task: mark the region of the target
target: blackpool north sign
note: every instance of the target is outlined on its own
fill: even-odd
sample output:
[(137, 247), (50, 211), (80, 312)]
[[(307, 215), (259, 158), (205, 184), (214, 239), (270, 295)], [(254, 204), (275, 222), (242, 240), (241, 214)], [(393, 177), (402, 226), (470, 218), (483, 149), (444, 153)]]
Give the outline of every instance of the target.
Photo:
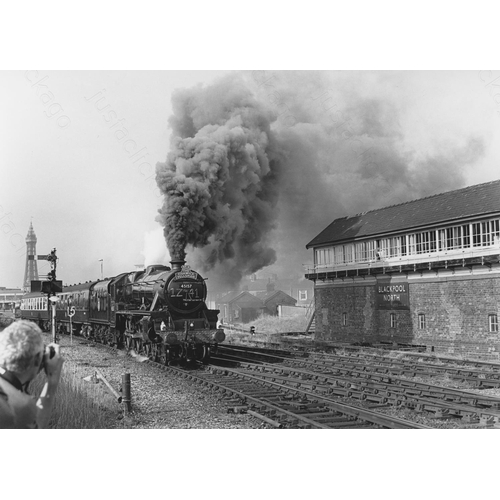
[(409, 286), (407, 282), (401, 283), (393, 283), (386, 281), (379, 281), (375, 286), (375, 290), (376, 302), (378, 309), (409, 309)]

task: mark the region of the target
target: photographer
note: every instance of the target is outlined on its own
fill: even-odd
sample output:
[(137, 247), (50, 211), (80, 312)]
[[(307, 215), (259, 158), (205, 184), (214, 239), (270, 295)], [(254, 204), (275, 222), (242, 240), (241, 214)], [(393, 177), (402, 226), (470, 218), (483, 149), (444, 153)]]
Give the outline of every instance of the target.
[[(0, 428), (46, 428), (49, 422), (53, 403), (62, 370), (63, 360), (59, 354), (59, 346), (53, 343), (44, 348), (41, 329), (34, 322), (19, 320), (11, 324), (0, 333)], [(26, 392), (26, 387), (37, 375), (43, 368), (45, 372), (47, 380), (37, 401)]]

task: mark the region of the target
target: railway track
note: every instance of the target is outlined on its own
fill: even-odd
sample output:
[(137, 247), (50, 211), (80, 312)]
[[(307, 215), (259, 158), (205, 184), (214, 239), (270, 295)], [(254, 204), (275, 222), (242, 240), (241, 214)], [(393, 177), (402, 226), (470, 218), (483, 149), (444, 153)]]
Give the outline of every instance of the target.
[[(420, 362), (410, 359), (393, 358), (389, 356), (356, 350), (348, 355), (326, 353), (295, 351), (266, 348), (257, 348), (246, 346), (225, 344), (220, 347), (247, 352), (260, 352), (285, 357), (296, 357), (302, 355), (315, 360), (319, 363), (323, 362), (327, 365), (334, 364), (338, 367), (353, 369), (369, 370), (373, 372), (413, 377), (421, 375), (427, 377), (440, 377), (446, 374), (450, 379), (469, 384), (479, 388), (500, 388), (500, 363), (463, 360), (456, 360), (452, 358), (438, 358), (427, 356), (430, 362)], [(404, 353), (404, 357), (426, 358), (422, 354), (410, 353)]]
[(289, 352), (281, 358), (277, 352), (268, 349), (265, 354), (259, 350), (254, 352), (258, 359), (248, 360), (253, 351), (245, 347), (221, 346), (220, 353), (222, 360), (230, 360), (234, 363), (238, 363), (241, 369), (261, 372), (271, 379), (281, 378), (286, 383), (307, 388), (314, 391), (376, 404), (404, 408), (431, 415), (435, 418), (460, 418), (464, 423), (485, 426), (497, 426), (500, 422), (500, 398), (414, 381), (401, 377), (373, 372), (366, 366), (357, 369), (347, 365), (338, 364), (332, 360), (328, 363), (304, 356), (291, 357)]
[(380, 356), (369, 354), (356, 354), (352, 356), (338, 355), (311, 352), (306, 354), (294, 352), (269, 349), (257, 349), (244, 346), (222, 345), (221, 352), (235, 352), (244, 358), (245, 352), (254, 359), (258, 356), (280, 359), (291, 358), (297, 359), (304, 358), (306, 363), (322, 364), (327, 367), (333, 367), (337, 369), (345, 369), (347, 373), (367, 372), (388, 375), (418, 377), (416, 376), (435, 377), (441, 377), (445, 375), (451, 379), (466, 383), (478, 388), (500, 388), (500, 365), (493, 363), (481, 363), (484, 369), (468, 368), (458, 369), (452, 366), (437, 365), (432, 363), (420, 363), (410, 360), (389, 358), (385, 356)]
[(294, 387), (282, 380), (271, 380), (264, 374), (245, 372), (234, 368), (210, 366), (204, 370), (185, 370), (180, 368), (162, 365), (148, 361), (169, 372), (191, 380), (221, 394), (230, 406), (230, 410), (249, 413), (275, 427), (286, 428), (320, 428), (324, 429), (339, 428), (386, 428), (409, 429), (425, 429), (429, 427), (403, 419), (383, 414), (379, 412), (339, 402), (328, 395), (321, 395), (300, 387)]
[(448, 364), (439, 364), (427, 362), (419, 362), (415, 360), (394, 358), (368, 353), (357, 353), (346, 356), (318, 353), (311, 353), (310, 358), (330, 364), (334, 363), (341, 366), (356, 368), (368, 367), (372, 371), (382, 373), (391, 373), (395, 375), (407, 375), (412, 376), (423, 375), (427, 377), (437, 377), (446, 375), (455, 380), (473, 385), (480, 388), (500, 388), (500, 365), (492, 363), (471, 362), (468, 366), (465, 361), (461, 362), (461, 367), (451, 366), (451, 358)]

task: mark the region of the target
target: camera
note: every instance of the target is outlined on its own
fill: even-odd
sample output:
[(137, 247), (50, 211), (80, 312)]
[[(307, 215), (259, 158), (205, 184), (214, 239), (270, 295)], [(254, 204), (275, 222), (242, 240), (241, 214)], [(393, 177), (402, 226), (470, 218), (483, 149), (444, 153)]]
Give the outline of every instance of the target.
[(47, 354), (47, 350), (48, 348), (49, 358), (50, 359), (52, 359), (55, 355), (55, 349), (53, 346), (49, 345), (50, 346), (44, 346), (44, 348), (41, 365), (40, 364), (40, 369), (39, 371), (45, 370), (45, 355)]

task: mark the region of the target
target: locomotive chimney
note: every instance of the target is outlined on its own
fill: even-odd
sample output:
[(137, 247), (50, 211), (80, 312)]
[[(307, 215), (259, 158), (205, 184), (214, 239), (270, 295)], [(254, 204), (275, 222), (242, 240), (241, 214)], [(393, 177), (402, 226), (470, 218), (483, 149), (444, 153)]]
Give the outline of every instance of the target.
[(182, 267), (186, 262), (185, 260), (181, 259), (174, 259), (170, 261), (172, 266), (172, 271), (177, 272), (175, 271), (180, 271)]

